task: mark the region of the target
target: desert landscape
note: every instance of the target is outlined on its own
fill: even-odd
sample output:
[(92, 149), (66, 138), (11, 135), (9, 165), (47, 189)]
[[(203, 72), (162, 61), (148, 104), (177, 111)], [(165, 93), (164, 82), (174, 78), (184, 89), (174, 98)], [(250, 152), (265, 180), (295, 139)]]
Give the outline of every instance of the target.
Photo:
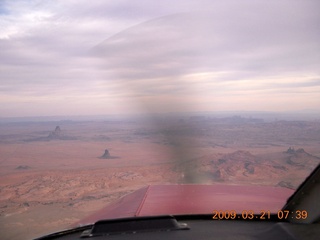
[(160, 184), (246, 184), (264, 185), (296, 189), (300, 184), (320, 162), (320, 121), (306, 121), (280, 120), (266, 121), (262, 119), (237, 116), (227, 117), (195, 116), (161, 117), (148, 121), (136, 118), (126, 119), (27, 121), (14, 122), (4, 121), (0, 123), (0, 231), (3, 239), (29, 239), (63, 229), (121, 197), (147, 185)]

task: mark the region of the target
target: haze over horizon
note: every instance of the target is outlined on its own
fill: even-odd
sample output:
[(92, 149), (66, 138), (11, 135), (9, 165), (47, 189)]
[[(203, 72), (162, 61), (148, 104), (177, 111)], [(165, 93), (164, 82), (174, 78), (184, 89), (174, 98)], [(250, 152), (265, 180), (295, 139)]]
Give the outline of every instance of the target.
[(233, 1), (185, 0), (153, 2), (144, 0), (128, 1), (78, 1), (68, 0), (46, 1), (34, 0), (30, 1), (19, 0), (15, 1), (1, 1), (0, 6), (0, 26), (2, 30), (0, 34), (0, 118), (12, 117), (94, 115), (115, 114), (135, 114), (155, 112), (196, 112), (241, 111), (290, 112), (308, 109), (320, 113), (320, 41), (319, 16), (320, 3), (316, 1)]

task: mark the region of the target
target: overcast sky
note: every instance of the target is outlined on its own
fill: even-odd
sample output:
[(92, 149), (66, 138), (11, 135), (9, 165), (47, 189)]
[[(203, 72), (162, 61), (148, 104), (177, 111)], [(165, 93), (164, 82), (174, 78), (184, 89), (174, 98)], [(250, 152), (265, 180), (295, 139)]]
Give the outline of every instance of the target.
[(288, 111), (310, 109), (320, 112), (320, 1), (198, 1), (180, 0), (172, 1), (126, 0), (109, 1), (65, 0), (0, 0), (0, 117), (75, 115), (96, 115), (124, 113), (194, 111), (239, 111), (243, 110), (276, 111)]

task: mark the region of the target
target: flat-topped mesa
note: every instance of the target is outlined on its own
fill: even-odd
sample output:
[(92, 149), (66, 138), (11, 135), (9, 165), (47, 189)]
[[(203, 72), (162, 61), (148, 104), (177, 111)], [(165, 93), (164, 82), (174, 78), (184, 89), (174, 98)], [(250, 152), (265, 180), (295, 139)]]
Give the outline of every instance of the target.
[(110, 151), (109, 153), (108, 149), (105, 149), (105, 150), (104, 154), (99, 158), (103, 159), (107, 159), (111, 158)]

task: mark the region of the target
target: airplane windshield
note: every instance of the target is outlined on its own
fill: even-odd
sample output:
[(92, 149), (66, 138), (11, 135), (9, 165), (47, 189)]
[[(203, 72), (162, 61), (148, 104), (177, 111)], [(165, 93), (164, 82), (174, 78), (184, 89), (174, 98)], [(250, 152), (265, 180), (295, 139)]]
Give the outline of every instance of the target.
[(244, 186), (254, 190), (251, 199), (257, 207), (266, 210), (267, 197), (271, 197), (280, 209), (291, 195), (320, 162), (319, 140), (320, 136), (320, 70), (319, 3), (315, 1), (227, 1), (185, 0), (153, 2), (147, 1), (30, 1), (19, 0), (0, 2), (0, 62), (0, 231), (6, 239), (20, 240), (64, 229), (122, 197), (148, 186), (192, 185), (193, 191), (200, 193), (203, 186), (214, 185), (223, 189), (224, 199), (240, 209), (246, 201), (231, 187)]

